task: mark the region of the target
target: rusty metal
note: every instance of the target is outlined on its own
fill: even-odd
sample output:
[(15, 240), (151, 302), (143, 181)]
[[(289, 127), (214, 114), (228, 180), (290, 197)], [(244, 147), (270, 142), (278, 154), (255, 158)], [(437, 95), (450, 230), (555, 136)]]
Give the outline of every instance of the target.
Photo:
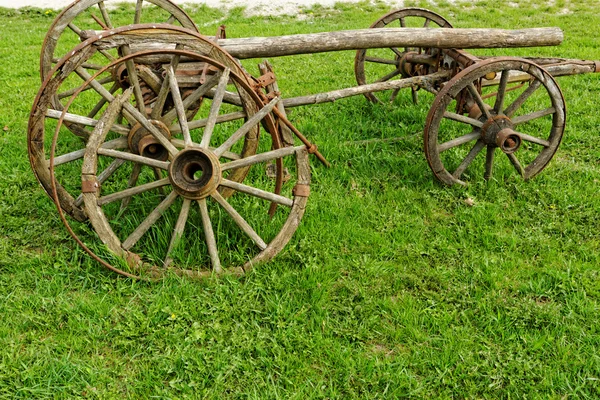
[(82, 180), (82, 186), (81, 184), (82, 189), (82, 193), (95, 193), (100, 187), (100, 183), (96, 180), (90, 181), (92, 180)]
[(304, 197), (309, 197), (310, 193), (310, 186), (308, 185), (296, 184), (293, 189), (293, 193), (295, 196)]

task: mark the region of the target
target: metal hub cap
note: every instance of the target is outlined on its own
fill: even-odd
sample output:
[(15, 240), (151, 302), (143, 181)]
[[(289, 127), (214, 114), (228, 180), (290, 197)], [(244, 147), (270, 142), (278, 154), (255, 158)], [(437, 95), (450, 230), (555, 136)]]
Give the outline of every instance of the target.
[[(128, 137), (128, 144), (131, 152), (140, 155), (157, 160), (164, 161), (168, 160), (169, 153), (164, 147), (148, 130), (138, 123), (130, 131)], [(171, 140), (171, 135), (167, 126), (160, 121), (154, 120), (150, 120), (150, 123), (158, 129), (167, 139)]]
[(169, 173), (169, 178), (175, 191), (186, 198), (193, 199), (201, 199), (206, 197), (215, 192), (221, 181), (221, 171), (219, 162), (216, 156), (211, 152), (207, 150), (198, 148), (188, 148), (178, 153), (170, 164)]
[(481, 137), (486, 144), (498, 147), (506, 154), (511, 154), (518, 150), (522, 142), (520, 135), (512, 129), (513, 125), (509, 118), (503, 115), (499, 115), (491, 118), (484, 123), (481, 132)]

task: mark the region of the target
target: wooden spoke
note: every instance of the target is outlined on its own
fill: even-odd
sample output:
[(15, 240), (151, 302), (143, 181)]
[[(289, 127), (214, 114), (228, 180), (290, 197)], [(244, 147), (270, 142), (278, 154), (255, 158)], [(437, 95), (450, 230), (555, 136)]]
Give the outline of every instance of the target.
[[(63, 120), (67, 122), (70, 122), (92, 127), (96, 127), (98, 120), (65, 112)], [(115, 124), (112, 125), (110, 130), (116, 133), (123, 135), (127, 135), (130, 129), (122, 125)], [(52, 109), (48, 109), (46, 115), (47, 117), (55, 119), (60, 119), (64, 112)]]
[[(136, 163), (133, 166), (131, 174), (128, 180), (127, 187), (129, 189), (135, 187), (137, 184), (142, 167), (142, 164)], [(125, 210), (128, 206), (131, 200), (131, 196), (127, 196), (122, 199), (120, 207), (120, 211)]]
[(512, 117), (514, 114), (525, 102), (542, 84), (540, 80), (534, 80), (530, 85), (509, 107), (504, 110), (504, 114), (509, 117)]
[(487, 147), (486, 154), (486, 160), (484, 178), (485, 180), (489, 180), (492, 178), (493, 170), (494, 155), (495, 153), (496, 147), (492, 145), (488, 145)]
[(400, 26), (403, 28), (407, 27), (406, 26), (405, 18), (401, 17), (399, 19)]
[[(418, 104), (418, 96), (417, 89), (413, 86), (411, 86), (411, 92), (412, 100), (414, 104)], [(396, 89), (397, 92), (400, 89)]]
[(367, 56), (366, 58), (365, 56), (365, 61), (375, 63), (383, 64), (396, 65), (398, 64), (396, 60), (387, 59), (375, 57), (371, 57)]
[(173, 24), (175, 22), (176, 18), (174, 15), (169, 15), (171, 16), (167, 19), (166, 24)]
[(289, 198), (269, 192), (256, 188), (236, 182), (225, 179), (223, 179), (220, 185), (226, 187), (233, 189), (240, 192), (248, 194), (252, 196), (273, 202), (282, 205), (290, 207), (294, 206), (293, 205), (293, 200)]
[[(165, 77), (163, 81), (156, 100), (154, 103), (153, 108), (151, 114), (151, 118), (156, 120), (160, 118), (162, 114), (164, 109), (164, 105), (168, 95), (170, 89), (169, 78)], [(169, 66), (174, 70), (179, 66), (180, 55), (176, 54), (172, 58)], [(184, 47), (180, 44), (176, 44), (176, 50), (180, 50)]]
[(529, 135), (521, 132), (517, 132), (517, 133), (521, 138), (521, 139), (531, 143), (537, 144), (544, 147), (550, 147), (551, 143), (547, 140)]
[[(80, 159), (84, 157), (85, 152), (85, 148), (79, 150), (68, 153), (58, 156), (54, 158), (54, 167)], [(109, 141), (102, 143), (102, 148), (113, 149), (124, 149), (128, 147), (127, 138), (122, 137)]]
[(180, 126), (183, 134), (184, 142), (186, 148), (192, 146), (192, 141), (186, 115), (181, 96), (179, 91), (179, 87), (175, 73), (171, 65), (166, 68), (171, 92), (175, 107), (178, 117)]
[(514, 126), (549, 115), (554, 114), (556, 111), (555, 107), (549, 107), (549, 108), (524, 115), (510, 119)]
[(474, 87), (473, 83), (468, 83), (467, 88), (472, 97), (478, 106), (483, 115), (485, 115), (486, 119), (490, 119), (491, 117), (490, 113), (489, 112), (488, 107), (484, 102), (476, 88)]
[[(247, 116), (246, 112), (242, 111), (235, 112), (221, 115), (218, 116), (216, 123), (220, 123), (232, 121), (246, 118)], [(209, 118), (205, 118), (205, 119), (189, 121), (188, 126), (190, 130), (200, 128), (206, 126)], [(171, 133), (181, 133), (181, 127), (177, 124), (171, 125), (170, 129), (169, 129)]]
[(163, 265), (164, 268), (166, 268), (174, 262), (170, 256), (172, 252), (175, 248), (183, 235), (188, 217), (191, 204), (191, 199), (183, 198), (182, 206), (180, 212), (179, 216), (174, 229)]
[(456, 138), (444, 143), (440, 144), (438, 147), (439, 154), (447, 150), (478, 139), (481, 135), (479, 131), (474, 131), (466, 135)]
[(198, 201), (205, 238), (213, 270), (216, 273), (221, 273), (222, 270), (218, 253), (217, 247), (216, 240), (208, 211), (206, 199), (200, 199)]
[(124, 152), (116, 150), (99, 148), (98, 150), (98, 154), (121, 159), (138, 163), (167, 170), (168, 170), (170, 163), (156, 160), (131, 153)]
[[(116, 159), (104, 170), (97, 176), (98, 183), (101, 185), (121, 167), (125, 162), (126, 160)], [(83, 195), (79, 194), (74, 203), (79, 208), (83, 203)]]
[(472, 162), (485, 146), (484, 142), (482, 140), (478, 140), (471, 150), (452, 175), (457, 179), (459, 179), (466, 169)]
[[(125, 63), (127, 70), (128, 74), (128, 78), (134, 89), (134, 95), (136, 100), (136, 104), (138, 109), (142, 115), (146, 116), (146, 109), (142, 91), (136, 68), (133, 59), (128, 59)], [(125, 45), (121, 46), (121, 50), (125, 56), (132, 54), (129, 45)], [(141, 0), (138, 0), (138, 4), (141, 4)]]
[(272, 100), (264, 107), (247, 121), (233, 134), (220, 146), (215, 150), (215, 154), (218, 158), (225, 152), (231, 149), (231, 147), (241, 139), (269, 113), (273, 110), (273, 109), (279, 102), (281, 97), (277, 97)]
[(172, 191), (146, 218), (127, 238), (122, 244), (122, 249), (128, 250), (132, 248), (141, 238), (148, 230), (162, 215), (167, 209), (171, 206), (178, 196), (176, 192)]
[[(234, 153), (230, 151), (226, 151), (220, 156), (226, 159), (233, 160), (238, 160), (242, 158), (240, 154)], [(172, 139), (171, 141), (173, 145), (177, 147), (178, 148), (184, 148), (184, 144), (183, 140), (179, 139)], [(193, 142), (191, 147), (193, 147), (200, 148), (199, 144), (194, 143)], [(209, 147), (209, 150), (213, 151), (216, 150), (214, 147)]]
[(142, 8), (143, 4), (143, 0), (137, 0), (135, 10), (134, 19), (133, 23), (135, 24), (139, 24), (141, 20)]
[(273, 160), (294, 154), (295, 152), (305, 148), (302, 144), (301, 146), (291, 147), (285, 147), (278, 149), (246, 157), (239, 160), (232, 161), (227, 163), (221, 164), (221, 170), (224, 171), (253, 165), (258, 163), (265, 162)]
[[(71, 96), (76, 92), (79, 91), (80, 87), (78, 87), (62, 92), (57, 95), (59, 99), (62, 99)], [(107, 83), (113, 82), (113, 78), (111, 77), (106, 77), (98, 80), (96, 81), (102, 85), (103, 85)], [(87, 86), (80, 91), (82, 92), (87, 91), (93, 89), (93, 87), (89, 86)], [(84, 68), (86, 67), (82, 65), (83, 69)]]
[(483, 123), (481, 121), (449, 111), (445, 111), (443, 115), (444, 118), (450, 119), (455, 121), (460, 122), (479, 128), (483, 127)]
[(395, 70), (388, 74), (376, 81), (374, 82), (376, 83), (388, 81), (390, 79), (398, 75), (402, 72), (400, 68), (395, 69)]
[(242, 231), (248, 235), (257, 246), (263, 251), (267, 246), (267, 245), (254, 230), (232, 206), (228, 203), (226, 199), (222, 197), (218, 191), (211, 195), (216, 202), (221, 205), (234, 221)]
[(504, 101), (508, 80), (510, 74), (510, 70), (505, 70), (501, 72), (501, 76), (494, 106), (494, 110), (497, 114), (500, 113), (503, 108)]
[(398, 57), (402, 57), (403, 56), (403, 52), (402, 52), (398, 49), (393, 47), (389, 49), (392, 50)]
[(81, 29), (71, 22), (71, 23), (68, 24), (68, 27), (76, 34), (81, 38), (83, 35), (83, 30)]
[(229, 78), (230, 72), (230, 68), (225, 68), (219, 80), (214, 98), (210, 108), (209, 115), (207, 123), (205, 127), (200, 146), (204, 148), (208, 148), (216, 122), (225, 92)]
[(391, 97), (390, 98), (390, 103), (393, 103), (397, 97), (398, 93), (399, 95), (400, 89), (395, 89), (392, 93)]
[(132, 196), (146, 192), (150, 190), (162, 187), (169, 184), (170, 182), (168, 178), (165, 178), (160, 180), (137, 186), (134, 186), (119, 192), (114, 193), (109, 195), (100, 197), (97, 204), (101, 206), (118, 200), (123, 200), (128, 199)]
[(427, 18), (425, 18), (425, 21), (423, 26), (424, 28), (428, 28), (430, 24), (431, 20)]
[(113, 27), (112, 23), (108, 14), (104, 1), (100, 1), (98, 4), (100, 11), (106, 25), (109, 29), (112, 29)]
[(507, 154), (507, 155), (511, 163), (517, 171), (523, 178), (524, 176), (524, 169), (514, 153)]
[[(210, 89), (216, 85), (219, 80), (220, 76), (219, 74), (215, 74), (206, 80), (206, 82), (199, 87), (193, 92), (183, 100), (184, 109), (186, 109), (195, 102), (205, 95)], [(177, 114), (176, 110), (172, 109), (163, 116), (162, 120), (167, 126), (171, 125)]]
[[(93, 118), (97, 115), (97, 114), (102, 108), (107, 101), (103, 98), (102, 97), (93, 109), (92, 109), (88, 115), (88, 117)], [(109, 89), (109, 93), (114, 94), (119, 88), (119, 84), (115, 83), (114, 83), (112, 87)]]

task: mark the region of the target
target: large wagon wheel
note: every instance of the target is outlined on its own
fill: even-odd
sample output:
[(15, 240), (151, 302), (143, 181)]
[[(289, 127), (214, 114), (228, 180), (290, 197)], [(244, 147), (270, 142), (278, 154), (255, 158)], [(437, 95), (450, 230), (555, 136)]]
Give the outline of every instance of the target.
[[(66, 57), (57, 64), (42, 86), (34, 102), (28, 128), (28, 147), (31, 164), (36, 176), (48, 194), (52, 193), (49, 171), (49, 132), (54, 132), (59, 117), (70, 130), (78, 132), (80, 137), (87, 138), (112, 99), (129, 87), (134, 87), (135, 110), (143, 115), (145, 119), (160, 122), (153, 125), (160, 130), (161, 123), (169, 127), (177, 118), (173, 96), (169, 94), (169, 81), (156, 66), (164, 62), (172, 63), (179, 76), (178, 81), (182, 96), (188, 105), (188, 118), (200, 119), (193, 112), (204, 98), (213, 97), (218, 78), (202, 63), (189, 63), (173, 55), (167, 60), (139, 57), (128, 59), (127, 65), (119, 64), (118, 69), (101, 67), (92, 85), (87, 86), (73, 102), (68, 113), (63, 115), (63, 106), (91, 75), (83, 66), (100, 51), (112, 51), (123, 47), (134, 48), (149, 40), (157, 46), (179, 48), (207, 55), (225, 65), (243, 79), (248, 79), (238, 62), (209, 40), (192, 31), (170, 25), (137, 25), (117, 29), (89, 39), (79, 45)], [(79, 220), (87, 218), (83, 211), (79, 174), (84, 145), (83, 141), (61, 128), (54, 162), (57, 169), (57, 190), (62, 208), (69, 214)], [(249, 118), (258, 111), (254, 102), (244, 94), (227, 92), (220, 101), (238, 104), (230, 105), (231, 111), (227, 117), (221, 117), (215, 124), (225, 123), (230, 119)], [(126, 147), (137, 152), (137, 140), (127, 141), (127, 136), (140, 137), (142, 130), (133, 135), (132, 131), (140, 121), (130, 115), (133, 111), (129, 110), (118, 118), (122, 121), (113, 128), (120, 136), (106, 146)], [(230, 157), (243, 157), (256, 153), (259, 125), (255, 125), (245, 139), (241, 152)], [(120, 167), (118, 162), (105, 171), (100, 178), (105, 179)], [(234, 179), (241, 181), (245, 172), (241, 168)], [(137, 169), (130, 172), (132, 183), (136, 180)], [(118, 84), (103, 78), (116, 76)], [(60, 98), (60, 104), (56, 104), (56, 98)]]
[[(391, 48), (387, 49), (380, 49), (358, 50), (355, 57), (355, 77), (359, 85), (387, 81), (398, 76), (407, 77), (430, 74), (437, 71), (440, 62), (441, 50), (432, 48)], [(393, 11), (385, 15), (372, 24), (369, 28), (400, 27), (426, 28), (431, 27), (452, 28), (451, 24), (439, 14), (422, 8), (409, 7)], [(384, 99), (390, 103), (394, 101), (399, 93), (399, 89), (389, 92), (381, 92), (377, 96), (373, 93), (366, 93), (365, 96), (369, 101), (382, 103)], [(423, 58), (431, 61), (431, 65), (409, 63), (408, 58), (412, 56), (423, 56)], [(413, 101), (417, 103), (417, 87), (411, 88)]]
[[(40, 71), (42, 82), (46, 78), (56, 63), (76, 45), (89, 37), (91, 31), (102, 31), (133, 24), (148, 23), (166, 23), (184, 27), (197, 32), (197, 27), (189, 16), (180, 8), (169, 0), (138, 0), (133, 15), (126, 15), (115, 5), (121, 2), (117, 0), (80, 0), (72, 3), (68, 6), (56, 17), (45, 36), (40, 55)], [(106, 52), (103, 65), (113, 60), (114, 56)], [(92, 69), (95, 65), (89, 65)]]
[[(559, 86), (549, 73), (532, 62), (518, 58), (502, 57), (480, 62), (465, 69), (450, 80), (438, 94), (433, 103), (427, 118), (424, 133), (425, 152), (427, 160), (436, 177), (445, 184), (464, 184), (463, 177), (472, 178), (481, 173), (487, 180), (492, 177), (494, 164), (501, 165), (502, 161), (495, 158), (496, 149), (504, 153), (513, 169), (525, 179), (530, 179), (542, 171), (553, 157), (561, 141), (565, 125), (566, 113), (565, 102)], [(484, 165), (477, 166), (473, 162), (485, 148), (486, 152)]]
[[(185, 118), (187, 105), (179, 96), (175, 66), (168, 62), (160, 64), (165, 74), (170, 80), (170, 93), (173, 97), (178, 117), (177, 122), (169, 126), (152, 120), (159, 131), (148, 130), (146, 126), (136, 127), (146, 133), (141, 135), (133, 128), (128, 140), (136, 140), (138, 151), (116, 150), (106, 144), (111, 142), (119, 129), (117, 115), (131, 113), (134, 118), (140, 118), (130, 105), (133, 98), (133, 86), (113, 98), (95, 127), (86, 147), (82, 167), (82, 188), (86, 212), (95, 231), (109, 251), (104, 257), (122, 259), (137, 273), (159, 274), (170, 268), (183, 275), (200, 276), (224, 272), (244, 273), (258, 263), (270, 259), (282, 249), (295, 231), (303, 215), (309, 191), (310, 173), (306, 146), (281, 147), (271, 112), (280, 99), (276, 98), (265, 105), (242, 76), (211, 58), (184, 51), (145, 51), (135, 56), (167, 60), (175, 56), (202, 63), (214, 71), (219, 81), (212, 105), (206, 108), (206, 119), (189, 121)], [(215, 99), (223, 97), (227, 88), (237, 88), (240, 97), (251, 100), (243, 105), (248, 115), (252, 114), (249, 102), (257, 111), (244, 123), (228, 123), (215, 128), (215, 121), (230, 115), (227, 105)], [(258, 122), (264, 123), (272, 135), (263, 139), (256, 155), (233, 160), (225, 155), (237, 148)], [(137, 184), (131, 185), (116, 174), (100, 183), (102, 170), (118, 161), (129, 164), (132, 169), (137, 165), (149, 167), (147, 173), (140, 173)], [(264, 175), (266, 163), (278, 161), (279, 169), (287, 168), (294, 177), (281, 186)], [(252, 168), (243, 184), (232, 179), (232, 173), (244, 167)], [(271, 221), (267, 212), (273, 202), (288, 212), (278, 212)], [(110, 68), (118, 67), (133, 59), (132, 55), (114, 61)], [(65, 114), (85, 88), (87, 82), (65, 106)], [(124, 199), (130, 199), (130, 205), (124, 210), (118, 205)], [(182, 141), (169, 140), (176, 132), (182, 132)], [(222, 192), (232, 190), (236, 193), (227, 200)], [(162, 172), (157, 175), (149, 172), (156, 168)]]

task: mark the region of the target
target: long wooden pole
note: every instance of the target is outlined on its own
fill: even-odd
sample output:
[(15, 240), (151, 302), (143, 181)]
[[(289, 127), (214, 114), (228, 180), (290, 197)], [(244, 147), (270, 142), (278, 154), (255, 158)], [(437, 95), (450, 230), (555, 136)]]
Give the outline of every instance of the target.
[(259, 37), (228, 39), (221, 39), (216, 42), (235, 57), (242, 59), (250, 58), (271, 57), (348, 50), (395, 47), (400, 48), (414, 47), (431, 48), (501, 48), (551, 46), (560, 44), (563, 39), (563, 34), (560, 28), (535, 28), (516, 30), (490, 29), (404, 28), (378, 28), (376, 29), (366, 29), (270, 37)]

